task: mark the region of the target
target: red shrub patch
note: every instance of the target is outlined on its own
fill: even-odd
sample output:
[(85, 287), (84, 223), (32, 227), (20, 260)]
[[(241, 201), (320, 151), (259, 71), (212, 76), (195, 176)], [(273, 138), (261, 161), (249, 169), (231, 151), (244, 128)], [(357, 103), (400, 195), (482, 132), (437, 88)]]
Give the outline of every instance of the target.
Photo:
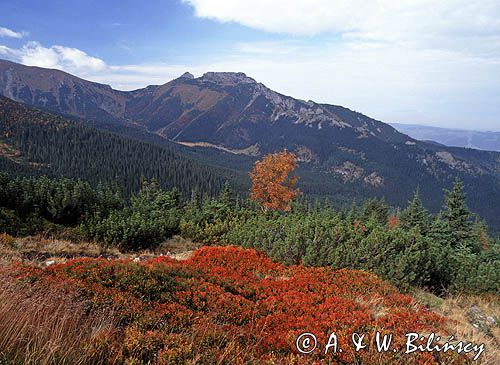
[[(413, 332), (427, 333), (442, 331), (443, 318), (425, 309), (417, 307), (409, 296), (402, 295), (392, 286), (369, 273), (361, 271), (324, 268), (287, 267), (269, 260), (265, 255), (255, 251), (236, 247), (205, 247), (195, 252), (192, 257), (183, 262), (161, 257), (142, 263), (127, 261), (96, 259), (80, 259), (43, 269), (17, 266), (15, 274), (19, 280), (32, 282), (37, 281), (52, 286), (63, 287), (92, 304), (90, 310), (112, 310), (120, 321), (121, 334), (108, 341), (110, 358), (116, 361), (131, 361), (179, 364), (201, 360), (205, 363), (332, 363), (397, 364), (404, 363), (425, 364), (446, 362), (442, 354), (417, 353), (406, 356), (403, 352), (382, 354), (376, 352), (373, 345), (356, 353), (351, 344), (352, 332), (365, 333), (371, 338), (375, 332), (392, 333), (396, 344), (405, 343), (404, 333)], [(317, 335), (319, 347), (312, 355), (300, 355), (295, 347), (295, 340), (304, 331)], [(324, 355), (324, 347), (331, 332), (335, 332), (343, 349), (342, 353)]]

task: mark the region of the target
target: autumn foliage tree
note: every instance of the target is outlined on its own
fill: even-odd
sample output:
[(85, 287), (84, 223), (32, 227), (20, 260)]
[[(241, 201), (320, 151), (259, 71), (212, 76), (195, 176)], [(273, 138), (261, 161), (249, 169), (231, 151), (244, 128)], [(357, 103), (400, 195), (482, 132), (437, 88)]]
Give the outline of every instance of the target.
[(269, 209), (285, 211), (290, 210), (290, 202), (301, 192), (295, 186), (297, 182), (297, 178), (293, 173), (297, 166), (296, 155), (285, 150), (281, 152), (266, 155), (261, 161), (257, 161), (249, 174), (252, 182), (251, 193), (250, 198), (259, 203), (265, 211)]

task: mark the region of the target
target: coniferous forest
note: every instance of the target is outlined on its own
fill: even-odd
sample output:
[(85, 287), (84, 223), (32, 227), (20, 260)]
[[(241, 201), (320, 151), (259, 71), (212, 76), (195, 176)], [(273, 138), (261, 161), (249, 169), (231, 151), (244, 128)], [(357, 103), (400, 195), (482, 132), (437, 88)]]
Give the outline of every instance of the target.
[(224, 171), (214, 171), (167, 148), (129, 138), (119, 136), (112, 133), (95, 129), (86, 125), (21, 105), (6, 98), (0, 96), (0, 142), (3, 153), (0, 154), (0, 170), (22, 176), (45, 175), (56, 177), (63, 176), (88, 181), (94, 186), (100, 183), (115, 184), (127, 195), (140, 188), (142, 178), (156, 178), (162, 186), (168, 189), (175, 187), (188, 197), (193, 189), (213, 195), (220, 190), (224, 181)]

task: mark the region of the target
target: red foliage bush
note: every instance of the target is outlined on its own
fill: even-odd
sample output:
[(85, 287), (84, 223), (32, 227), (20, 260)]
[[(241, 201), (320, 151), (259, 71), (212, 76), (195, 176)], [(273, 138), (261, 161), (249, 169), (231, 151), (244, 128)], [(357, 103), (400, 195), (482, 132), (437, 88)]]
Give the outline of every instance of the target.
[[(341, 344), (350, 343), (352, 332), (365, 333), (370, 337), (377, 331), (393, 333), (396, 344), (404, 343), (404, 334), (410, 332), (442, 332), (444, 319), (432, 312), (417, 306), (409, 296), (400, 294), (393, 286), (364, 271), (323, 268), (286, 267), (271, 261), (262, 253), (237, 247), (205, 247), (196, 251), (187, 261), (177, 261), (165, 256), (141, 263), (120, 260), (110, 261), (103, 259), (80, 259), (42, 269), (18, 265), (15, 274), (19, 281), (43, 282), (51, 286), (63, 287), (91, 303), (94, 309), (112, 310), (120, 320), (121, 336), (115, 336), (109, 342), (110, 362), (132, 361), (180, 364), (203, 359), (203, 363), (325, 363), (377, 363), (398, 364), (402, 363), (429, 364), (447, 360), (441, 354), (419, 353), (408, 355), (401, 353), (378, 354), (372, 346), (359, 352), (346, 345), (342, 353), (324, 355), (324, 346), (331, 332), (336, 332)], [(295, 347), (295, 339), (303, 332), (313, 332), (323, 346), (311, 355), (300, 355)]]

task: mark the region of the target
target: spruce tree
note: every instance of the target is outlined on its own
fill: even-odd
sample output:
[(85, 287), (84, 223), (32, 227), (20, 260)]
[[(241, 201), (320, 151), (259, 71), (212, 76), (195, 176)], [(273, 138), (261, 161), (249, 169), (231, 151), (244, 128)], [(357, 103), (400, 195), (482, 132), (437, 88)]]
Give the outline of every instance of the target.
[(413, 199), (409, 202), (409, 206), (403, 211), (400, 218), (401, 222), (401, 226), (405, 228), (418, 228), (421, 233), (424, 234), (428, 232), (429, 222), (429, 215), (425, 208), (424, 208), (420, 198), (420, 190), (417, 186)]
[(434, 218), (430, 220), (430, 224), (427, 236), (430, 240), (431, 244), (430, 261), (431, 261), (430, 278), (429, 286), (435, 291), (441, 292), (450, 286), (454, 279), (454, 272), (456, 269), (454, 266), (454, 262), (452, 259), (455, 250), (451, 248), (452, 236), (449, 230), (446, 222), (443, 218), (442, 213), (438, 213)]
[(371, 200), (366, 201), (363, 207), (362, 220), (363, 222), (367, 222), (371, 219), (380, 224), (386, 224), (388, 220), (389, 214), (389, 209), (386, 202), (384, 198), (378, 200), (376, 197)]
[(358, 219), (359, 215), (360, 214), (359, 209), (355, 200), (353, 200), (350, 208), (348, 212), (347, 211), (346, 219), (348, 220), (349, 224), (353, 224), (356, 219)]
[(220, 201), (228, 207), (232, 205), (232, 197), (233, 193), (229, 182), (226, 180), (223, 185), (223, 187), (219, 196)]
[(472, 225), (470, 220), (471, 214), (466, 202), (466, 195), (465, 195), (463, 182), (458, 178), (457, 178), (451, 191), (448, 191), (445, 198), (445, 203), (443, 215), (452, 239), (451, 243), (454, 248), (460, 245), (468, 245), (471, 237), (472, 229)]
[(474, 220), (472, 224), (471, 233), (472, 241), (473, 239), (472, 246), (473, 252), (478, 253), (484, 250), (490, 250), (490, 238), (488, 232), (488, 227), (485, 221), (478, 215), (474, 215)]

